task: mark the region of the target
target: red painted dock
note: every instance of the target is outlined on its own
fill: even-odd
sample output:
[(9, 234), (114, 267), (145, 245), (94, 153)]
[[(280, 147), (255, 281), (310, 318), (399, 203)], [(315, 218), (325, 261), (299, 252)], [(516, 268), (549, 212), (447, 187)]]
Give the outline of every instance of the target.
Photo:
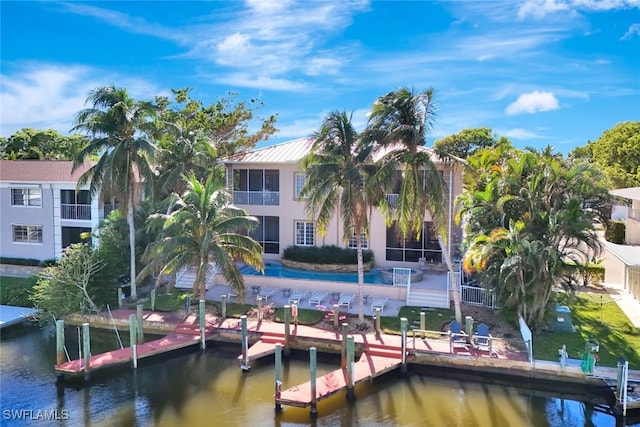
[[(263, 334), (259, 340), (248, 348), (247, 355), (247, 362), (261, 358), (275, 353), (276, 344), (279, 343), (284, 347), (285, 343), (284, 334), (275, 332), (263, 332)], [(238, 360), (242, 360), (242, 354), (237, 357)]]

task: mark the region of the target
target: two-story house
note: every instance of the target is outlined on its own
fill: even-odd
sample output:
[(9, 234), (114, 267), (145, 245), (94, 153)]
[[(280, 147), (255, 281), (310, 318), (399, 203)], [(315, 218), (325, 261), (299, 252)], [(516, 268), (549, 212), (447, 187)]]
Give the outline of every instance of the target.
[(98, 198), (90, 198), (88, 186), (76, 191), (77, 180), (91, 165), (86, 163), (72, 174), (72, 161), (24, 160), (0, 160), (0, 256), (12, 258), (28, 258), (42, 260), (59, 258), (62, 249), (73, 243), (80, 242), (82, 233), (94, 231), (103, 216)]

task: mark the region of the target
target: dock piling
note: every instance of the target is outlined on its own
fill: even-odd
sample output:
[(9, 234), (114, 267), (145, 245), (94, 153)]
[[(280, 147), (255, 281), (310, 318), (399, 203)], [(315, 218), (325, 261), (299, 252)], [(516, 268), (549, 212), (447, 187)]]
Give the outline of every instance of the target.
[(200, 342), (201, 348), (203, 351), (206, 347), (205, 334), (205, 300), (201, 299), (200, 301), (199, 299), (199, 320), (200, 338)]
[(291, 306), (287, 304), (284, 307), (284, 346), (285, 344), (284, 354), (288, 357), (290, 353), (290, 336), (291, 310)]
[(308, 350), (310, 350), (310, 391), (311, 403), (310, 416), (315, 419), (318, 415), (317, 408), (317, 399), (316, 376), (316, 370), (317, 360), (316, 347), (312, 347)]
[(423, 340), (425, 336), (424, 330), (426, 330), (426, 313), (424, 312), (420, 312), (420, 330), (423, 332), (420, 332), (420, 336)]
[(143, 305), (139, 303), (136, 307), (137, 326), (136, 327), (137, 336), (136, 341), (137, 344), (141, 344), (144, 342), (143, 321)]
[(401, 373), (407, 373), (406, 352), (407, 354), (407, 339), (408, 319), (404, 317), (400, 319), (401, 321), (401, 344), (402, 358)]
[(473, 334), (473, 326), (474, 320), (472, 316), (465, 316), (465, 331), (467, 335), (467, 339), (470, 344), (471, 341), (471, 337)]
[(117, 291), (118, 307), (120, 308), (124, 307), (123, 306), (124, 295), (121, 287), (118, 287)]
[(247, 316), (242, 314), (241, 319), (241, 329), (242, 337), (241, 335), (242, 343), (242, 355), (241, 366), (240, 366), (243, 371), (248, 371), (250, 368), (248, 358), (248, 341), (247, 320)]
[(261, 296), (257, 296), (257, 311), (258, 321), (262, 321), (263, 319), (263, 301)]
[(137, 368), (137, 347), (136, 342), (137, 338), (136, 323), (137, 325), (136, 319), (136, 315), (132, 314), (129, 317), (129, 331), (131, 351), (131, 357), (134, 370)]
[(282, 344), (276, 342), (275, 349), (275, 395), (275, 408), (276, 412), (282, 412), (282, 406), (278, 399), (279, 399), (281, 395), (282, 377)]
[(375, 310), (375, 329), (377, 333), (380, 333), (381, 331), (381, 310), (378, 306)]
[(347, 347), (348, 327), (348, 323), (344, 322), (346, 323), (342, 323), (342, 334), (341, 357), (341, 369), (345, 369), (347, 365)]
[(151, 306), (151, 311), (155, 311), (156, 292), (156, 291), (154, 288), (153, 290), (151, 290), (150, 298)]
[(221, 298), (221, 315), (224, 320), (226, 317), (226, 301), (227, 297), (226, 295), (222, 295)]
[(339, 329), (339, 319), (340, 315), (339, 310), (339, 305), (337, 304), (333, 304), (334, 324), (334, 329), (337, 330)]
[(348, 401), (355, 401), (355, 381), (354, 377), (355, 373), (355, 342), (353, 336), (349, 336), (347, 340), (347, 370), (346, 374), (347, 376), (346, 380), (347, 390), (346, 396)]
[(83, 323), (82, 326), (83, 350), (84, 375), (84, 379), (88, 380), (90, 376), (90, 359), (91, 355), (90, 346), (90, 328), (89, 323)]
[(64, 349), (65, 343), (64, 320), (60, 319), (61, 320), (56, 320), (56, 364), (60, 365), (65, 362), (65, 351)]

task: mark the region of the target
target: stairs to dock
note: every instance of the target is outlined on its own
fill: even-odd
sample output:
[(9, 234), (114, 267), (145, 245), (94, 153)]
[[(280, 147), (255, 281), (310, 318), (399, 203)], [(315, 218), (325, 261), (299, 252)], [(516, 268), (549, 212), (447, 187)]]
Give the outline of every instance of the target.
[(436, 290), (418, 289), (410, 289), (410, 293), (407, 301), (407, 305), (412, 306), (435, 308), (449, 308), (450, 304), (448, 292)]

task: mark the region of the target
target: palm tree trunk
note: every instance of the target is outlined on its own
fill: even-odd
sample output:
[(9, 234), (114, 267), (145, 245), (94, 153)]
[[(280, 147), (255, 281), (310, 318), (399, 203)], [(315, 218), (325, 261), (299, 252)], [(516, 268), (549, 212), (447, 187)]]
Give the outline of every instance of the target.
[(134, 192), (130, 191), (128, 197), (127, 216), (127, 220), (129, 228), (130, 261), (130, 272), (131, 294), (132, 299), (137, 299), (136, 272), (135, 238), (134, 210), (133, 203), (133, 193)]
[(448, 285), (451, 290), (453, 296), (454, 304), (454, 308), (455, 318), (460, 324), (462, 321), (461, 305), (460, 296), (457, 284), (454, 283), (455, 272), (449, 251), (447, 249), (447, 245), (442, 237), (438, 232), (438, 240), (442, 253), (443, 258), (447, 266), (449, 274), (449, 281)]
[(361, 243), (360, 234), (356, 234), (357, 238), (357, 258), (358, 280), (358, 303), (359, 305), (358, 318), (360, 322), (364, 321), (363, 295), (364, 280), (364, 276), (363, 255)]

